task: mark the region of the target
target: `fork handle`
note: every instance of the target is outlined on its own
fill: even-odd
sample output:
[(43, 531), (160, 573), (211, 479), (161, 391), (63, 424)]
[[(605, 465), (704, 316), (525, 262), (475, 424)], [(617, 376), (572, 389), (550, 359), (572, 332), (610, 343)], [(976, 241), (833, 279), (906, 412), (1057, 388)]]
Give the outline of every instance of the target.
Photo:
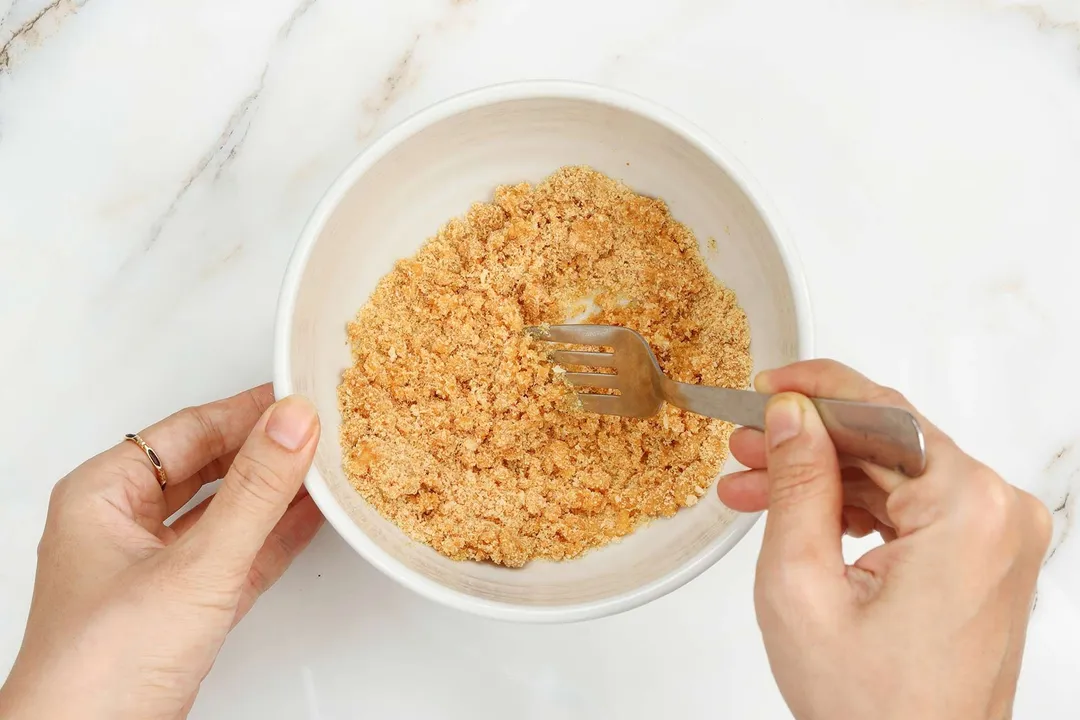
[[(910, 477), (917, 477), (925, 470), (926, 460), (924, 436), (917, 418), (906, 409), (852, 401), (811, 398), (838, 452), (856, 457), (886, 468), (896, 469)], [(771, 396), (751, 391), (686, 384), (668, 380), (663, 389), (666, 400), (685, 410), (764, 431), (766, 405)]]

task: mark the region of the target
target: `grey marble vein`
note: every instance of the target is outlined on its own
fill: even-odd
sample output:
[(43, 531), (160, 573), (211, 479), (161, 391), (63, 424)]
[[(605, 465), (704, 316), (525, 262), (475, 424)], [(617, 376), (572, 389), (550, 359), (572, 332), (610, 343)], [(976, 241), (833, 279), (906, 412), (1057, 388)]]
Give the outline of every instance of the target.
[(159, 238), (166, 224), (173, 216), (186, 195), (199, 179), (212, 170), (216, 181), (235, 158), (248, 134), (257, 106), (258, 99), (264, 87), (269, 66), (269, 61), (264, 68), (253, 90), (241, 100), (229, 117), (223, 129), (208, 151), (203, 155), (187, 174), (179, 190), (167, 208), (152, 225), (148, 238), (144, 245), (144, 250), (149, 250)]
[(236, 159), (250, 131), (257, 109), (258, 99), (265, 85), (268, 74), (279, 46), (288, 38), (296, 24), (319, 0), (301, 0), (278, 32), (278, 39), (270, 53), (254, 89), (239, 102), (216, 140), (187, 174), (178, 191), (166, 209), (152, 225), (147, 239), (143, 245), (144, 252), (152, 248), (192, 187), (203, 177), (212, 171), (214, 181), (220, 178), (229, 165)]
[(450, 5), (438, 18), (421, 26), (408, 45), (391, 66), (381, 85), (373, 92), (364, 97), (361, 103), (361, 109), (365, 112), (356, 136), (357, 141), (364, 142), (376, 131), (382, 118), (401, 98), (416, 80), (419, 72), (416, 56), (420, 44), (430, 37), (447, 32), (449, 25), (456, 19), (462, 17), (463, 9), (467, 6), (475, 4), (476, 0), (451, 0)]
[(296, 7), (291, 15), (283, 25), (278, 35), (279, 39), (283, 40), (289, 36), (297, 22), (305, 15), (318, 0), (301, 0)]
[(405, 89), (410, 78), (415, 54), (423, 34), (418, 33), (410, 44), (394, 63), (379, 89), (361, 102), (365, 121), (357, 135), (357, 139), (363, 141), (373, 133), (383, 115), (393, 106)]
[(1072, 459), (1076, 442), (1067, 442), (1048, 460), (1043, 469), (1043, 477), (1046, 482), (1041, 499), (1051, 511), (1053, 519), (1053, 534), (1050, 546), (1043, 564), (1049, 563), (1071, 534), (1077, 501), (1080, 496), (1080, 466)]
[[(153, 247), (191, 189), (202, 178), (211, 173), (215, 182), (237, 157), (250, 130), (257, 110), (258, 100), (279, 49), (286, 42), (299, 20), (307, 14), (318, 0), (300, 0), (288, 19), (283, 23), (255, 88), (237, 105), (217, 139), (186, 175), (178, 191), (165, 210), (151, 226), (147, 239), (143, 244), (144, 252)], [(379, 89), (361, 101), (364, 119), (355, 139), (362, 142), (375, 131), (381, 119), (398, 100), (415, 78), (416, 69), (414, 59), (419, 45), (426, 32), (434, 28), (434, 33), (443, 28), (443, 20), (458, 13), (463, 6), (471, 4), (471, 0), (460, 2), (455, 0), (441, 19), (417, 33), (391, 67)]]
[[(1060, 501), (1052, 510), (1055, 526), (1061, 527), (1055, 533), (1049, 550), (1044, 561), (1044, 565), (1050, 561), (1068, 538), (1072, 528), (1077, 494), (1071, 490), (1067, 490)], [(1079, 471), (1072, 476), (1074, 480), (1080, 475)]]
[(5, 28), (9, 21), (18, 2), (17, 0), (13, 0), (0, 17), (0, 34), (4, 33), (7, 30)]
[[(9, 71), (20, 47), (29, 47), (34, 45), (34, 33), (39, 23), (53, 18), (58, 24), (84, 6), (90, 0), (53, 0), (14, 30), (9, 38), (0, 45), (0, 72)], [(9, 19), (17, 3), (13, 3), (9, 8), (4, 18), (4, 24)]]

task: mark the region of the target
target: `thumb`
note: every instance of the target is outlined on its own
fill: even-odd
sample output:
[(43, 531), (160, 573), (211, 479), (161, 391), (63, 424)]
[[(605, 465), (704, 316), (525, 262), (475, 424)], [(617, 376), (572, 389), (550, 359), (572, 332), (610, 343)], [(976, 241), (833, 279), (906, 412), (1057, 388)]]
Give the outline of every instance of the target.
[(275, 403), (264, 413), (237, 454), (217, 493), (202, 517), (189, 533), (193, 542), (206, 545), (220, 570), (228, 574), (246, 574), (267, 537), (284, 514), (300, 487), (313, 459), (319, 436), (319, 420), (314, 406), (302, 396), (294, 395)]
[(835, 449), (813, 404), (805, 396), (784, 392), (771, 399), (766, 409), (766, 454), (769, 482), (769, 508), (761, 558), (763, 565), (801, 563), (842, 569), (844, 564), (841, 549), (841, 514), (843, 497), (839, 466)]

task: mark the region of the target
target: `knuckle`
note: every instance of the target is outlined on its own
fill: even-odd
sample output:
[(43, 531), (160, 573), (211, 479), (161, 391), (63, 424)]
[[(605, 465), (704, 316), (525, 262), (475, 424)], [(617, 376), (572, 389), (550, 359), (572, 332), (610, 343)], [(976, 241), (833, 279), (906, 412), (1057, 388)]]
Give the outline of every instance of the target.
[(274, 403), (274, 393), (270, 384), (253, 388), (246, 391), (245, 396), (252, 404), (260, 416), (264, 412)]
[(232, 468), (232, 472), (236, 477), (239, 485), (243, 487), (246, 492), (255, 498), (271, 504), (287, 490), (286, 482), (280, 473), (266, 463), (251, 454), (243, 453), (237, 457)]
[(230, 466), (219, 457), (209, 463), (198, 470), (196, 476), (200, 484), (203, 485), (222, 479), (228, 471)]
[(910, 403), (904, 395), (896, 389), (886, 386), (876, 386), (870, 393), (869, 401), (894, 407), (909, 407)]
[(248, 574), (246, 582), (255, 597), (260, 596), (270, 588), (274, 580), (257, 562), (252, 564)]
[(940, 509), (935, 492), (924, 482), (904, 482), (886, 498), (885, 505), (886, 515), (908, 527), (922, 527), (933, 521), (938, 515)]
[(72, 517), (76, 517), (85, 507), (89, 498), (87, 489), (86, 478), (78, 478), (67, 475), (55, 484), (50, 493), (46, 521), (46, 526), (54, 525), (58, 523), (62, 525), (68, 523)]
[(778, 469), (770, 470), (771, 480), (770, 486), (771, 504), (779, 504), (800, 502), (815, 495), (823, 490), (823, 484), (818, 481), (822, 474), (822, 470), (815, 464), (805, 461), (797, 461), (789, 463)]
[(971, 507), (975, 512), (969, 514), (969, 520), (993, 530), (999, 530), (1009, 524), (1011, 504), (1014, 498), (1011, 488), (995, 476), (987, 477), (985, 473), (979, 473), (976, 479), (979, 489), (972, 503)]
[(273, 549), (271, 552), (274, 559), (278, 564), (286, 563), (290, 558), (297, 554), (299, 547), (294, 539), (278, 532), (272, 532), (268, 538), (268, 546)]
[(1017, 510), (1020, 505), (1016, 490), (989, 469), (984, 468), (976, 471), (970, 480), (973, 491), (961, 500), (963, 511), (962, 525), (972, 542), (982, 547), (998, 547), (1014, 553), (1023, 542), (1025, 533), (1021, 527), (1027, 520), (1021, 520)]
[(1022, 497), (1031, 525), (1031, 534), (1040, 555), (1046, 552), (1053, 535), (1053, 516), (1045, 505), (1029, 493), (1023, 492)]
[(49, 508), (56, 509), (64, 504), (70, 496), (72, 483), (70, 476), (66, 476), (55, 484), (50, 493)]
[(808, 361), (807, 366), (819, 380), (827, 385), (839, 388), (843, 388), (847, 391), (862, 394), (868, 384), (873, 385), (871, 381), (848, 365), (833, 359), (818, 359)]
[(813, 369), (819, 372), (838, 375), (855, 373), (853, 369), (847, 365), (831, 358), (825, 358), (811, 361), (817, 365)]
[(208, 450), (212, 456), (217, 457), (224, 455), (228, 451), (227, 442), (221, 430), (208, 414), (205, 406), (193, 406), (181, 410), (179, 414), (187, 422), (199, 432), (199, 443)]

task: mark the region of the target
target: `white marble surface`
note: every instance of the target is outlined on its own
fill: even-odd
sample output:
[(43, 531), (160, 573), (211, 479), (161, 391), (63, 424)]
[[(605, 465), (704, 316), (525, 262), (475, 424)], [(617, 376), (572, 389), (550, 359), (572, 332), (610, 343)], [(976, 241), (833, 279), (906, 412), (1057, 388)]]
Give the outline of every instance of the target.
[[(278, 284), (294, 240), (318, 196), (355, 153), (403, 117), (445, 96), (501, 80), (569, 77), (628, 89), (666, 104), (700, 124), (739, 155), (776, 202), (798, 245), (811, 284), (819, 353), (840, 358), (903, 390), (965, 447), (1054, 508), (1058, 531), (1041, 583), (1017, 704), (1017, 718), (1072, 719), (1080, 712), (1080, 540), (1069, 534), (1080, 493), (1080, 396), (1075, 388), (1080, 254), (1080, 0), (1006, 2), (950, 0), (393, 0), (0, 0), (0, 438), (0, 673), (15, 656), (30, 595), (36, 545), (51, 484), (78, 461), (177, 407), (214, 398), (269, 378), (272, 317)], [(485, 621), (433, 606), (382, 578), (328, 529), (230, 638), (194, 709), (193, 718), (530, 718), (789, 717), (770, 676), (753, 617), (750, 587), (759, 531), (704, 576), (669, 597), (620, 617), (569, 627), (519, 627)]]

